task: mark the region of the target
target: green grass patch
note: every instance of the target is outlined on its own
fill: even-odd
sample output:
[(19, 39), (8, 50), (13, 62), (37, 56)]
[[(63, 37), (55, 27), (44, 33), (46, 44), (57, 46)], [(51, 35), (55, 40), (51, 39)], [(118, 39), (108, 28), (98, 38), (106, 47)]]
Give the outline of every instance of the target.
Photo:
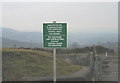
[(72, 53), (68, 54), (58, 54), (61, 55), (72, 55), (70, 56), (74, 55), (72, 56), (76, 55), (83, 56), (87, 56), (89, 54), (87, 53)]
[[(3, 80), (22, 80), (22, 77), (39, 76), (52, 76), (53, 74), (53, 58), (52, 54), (47, 52), (35, 50), (25, 49), (15, 49), (5, 48), (2, 50), (3, 60)], [(58, 57), (57, 60), (57, 74), (60, 75), (64, 75), (73, 73), (78, 71), (82, 68), (78, 65), (75, 65), (68, 63), (62, 59)]]

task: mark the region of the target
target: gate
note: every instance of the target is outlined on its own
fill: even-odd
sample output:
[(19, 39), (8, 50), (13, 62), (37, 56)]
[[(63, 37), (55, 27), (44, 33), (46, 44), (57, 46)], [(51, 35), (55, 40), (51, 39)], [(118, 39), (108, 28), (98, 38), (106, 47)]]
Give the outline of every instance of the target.
[(118, 81), (118, 73), (119, 75), (118, 68), (118, 56), (95, 56), (95, 60), (94, 64), (96, 65), (94, 66), (95, 72), (95, 80), (98, 81)]

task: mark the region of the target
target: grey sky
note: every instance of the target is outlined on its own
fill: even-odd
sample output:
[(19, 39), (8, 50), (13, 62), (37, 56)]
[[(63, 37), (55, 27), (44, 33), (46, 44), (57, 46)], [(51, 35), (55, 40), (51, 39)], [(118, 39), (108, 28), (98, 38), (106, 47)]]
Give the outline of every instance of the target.
[(23, 31), (37, 31), (41, 32), (42, 30), (42, 26), (43, 22), (51, 22), (54, 20), (56, 20), (58, 22), (67, 22), (68, 24), (68, 29), (71, 33), (71, 31), (76, 32), (108, 32), (117, 33), (118, 25), (118, 9), (117, 2), (97, 2), (99, 3), (93, 2), (70, 2), (57, 2), (59, 3), (53, 2), (42, 2), (34, 3), (36, 2), (26, 3), (15, 3), (10, 2), (12, 3), (3, 3), (2, 8), (3, 13), (2, 11), (3, 16), (2, 17), (3, 27), (8, 27), (16, 30)]

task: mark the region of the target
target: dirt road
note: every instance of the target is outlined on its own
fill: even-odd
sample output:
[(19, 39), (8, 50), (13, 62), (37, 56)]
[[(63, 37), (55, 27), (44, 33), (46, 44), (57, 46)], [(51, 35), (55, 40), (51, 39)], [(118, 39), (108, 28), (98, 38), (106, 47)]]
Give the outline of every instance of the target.
[[(85, 77), (86, 75), (89, 71), (90, 70), (89, 67), (83, 66), (81, 70), (75, 73), (69, 75), (65, 75), (57, 76), (57, 81), (85, 81)], [(24, 80), (29, 81), (52, 81), (53, 79), (53, 77), (52, 76), (49, 76), (45, 77), (23, 77)]]

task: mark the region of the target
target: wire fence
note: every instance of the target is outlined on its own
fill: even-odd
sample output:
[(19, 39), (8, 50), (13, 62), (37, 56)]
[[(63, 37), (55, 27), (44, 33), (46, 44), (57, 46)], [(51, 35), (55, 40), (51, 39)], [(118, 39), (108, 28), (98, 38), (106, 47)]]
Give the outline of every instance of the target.
[(118, 76), (119, 72), (118, 71), (118, 56), (95, 56), (96, 59), (95, 64), (95, 80), (98, 81), (118, 81)]

